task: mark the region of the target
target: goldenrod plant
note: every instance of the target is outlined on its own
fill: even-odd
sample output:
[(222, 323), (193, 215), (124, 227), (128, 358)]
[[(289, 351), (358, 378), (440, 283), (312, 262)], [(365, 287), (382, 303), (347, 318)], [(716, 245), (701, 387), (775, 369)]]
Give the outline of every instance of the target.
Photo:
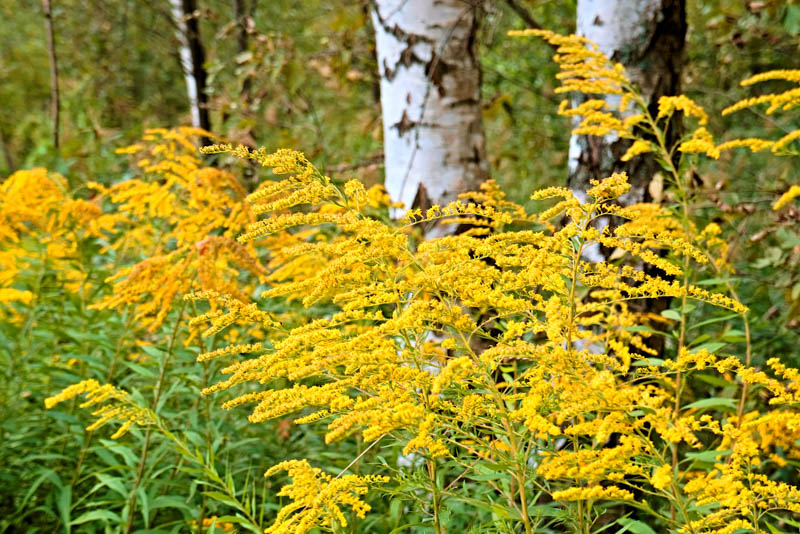
[[(3, 320), (20, 326), (23, 337), (42, 323), (36, 311), (47, 283), (75, 292), (86, 317), (124, 326), (102, 358), (54, 361), (50, 396), (40, 400), (84, 440), (40, 474), (55, 489), (51, 504), (62, 529), (187, 531), (316, 532), (650, 532), (735, 534), (743, 532), (791, 532), (799, 520), (800, 372), (781, 354), (755, 354), (752, 318), (738, 291), (728, 245), (717, 222), (704, 220), (695, 205), (692, 176), (697, 157), (715, 159), (736, 146), (791, 154), (796, 131), (776, 141), (745, 139), (718, 143), (708, 128), (708, 114), (686, 95), (663, 97), (652, 113), (621, 66), (613, 63), (584, 38), (527, 30), (557, 47), (562, 93), (578, 91), (591, 97), (575, 107), (565, 100), (559, 113), (578, 120), (576, 134), (622, 136), (632, 142), (624, 158), (656, 157), (661, 163), (668, 202), (625, 205), (619, 201), (631, 188), (623, 172), (593, 182), (582, 199), (564, 187), (533, 191), (529, 205), (513, 203), (493, 180), (447, 205), (411, 210), (399, 221), (388, 218), (391, 202), (382, 187), (331, 179), (298, 151), (254, 149), (223, 143), (201, 149), (205, 154), (230, 154), (270, 169), (277, 178), (263, 181), (249, 194), (232, 171), (204, 165), (193, 140), (210, 133), (189, 129), (151, 130), (142, 144), (122, 150), (136, 157), (140, 175), (111, 186), (89, 185), (93, 196), (80, 200), (57, 175), (36, 169), (6, 179), (0, 209), (3, 273), (0, 283)], [(796, 89), (735, 104), (728, 111), (769, 102), (770, 110), (789, 109), (800, 100)], [(458, 232), (427, 240), (420, 228), (432, 223), (458, 225)], [(665, 131), (682, 116), (691, 127), (685, 136), (669, 145)], [(73, 518), (79, 487), (100, 501)], [(738, 329), (736, 350), (718, 339), (720, 323)], [(86, 473), (83, 467), (88, 454), (96, 454), (111, 465)], [(796, 186), (772, 201), (777, 211), (796, 201)], [(604, 262), (587, 261), (585, 251), (600, 246), (612, 251)], [(658, 315), (641, 303), (670, 298), (670, 307)], [(793, 70), (747, 80), (800, 80)], [(28, 179), (40, 185), (36, 199), (21, 194)], [(97, 250), (91, 258), (78, 254), (89, 240)], [(99, 437), (111, 421), (117, 424), (110, 441)], [(88, 338), (75, 353), (93, 353)], [(94, 421), (74, 410), (90, 406)], [(652, 348), (654, 338), (663, 338), (663, 351)], [(9, 204), (15, 193), (29, 204)], [(30, 496), (16, 506), (28, 511)]]

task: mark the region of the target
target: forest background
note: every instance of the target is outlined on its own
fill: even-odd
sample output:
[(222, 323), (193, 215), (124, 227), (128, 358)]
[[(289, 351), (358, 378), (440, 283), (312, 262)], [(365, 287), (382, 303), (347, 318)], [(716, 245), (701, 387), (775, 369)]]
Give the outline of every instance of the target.
[[(282, 484), (259, 475), (286, 458), (309, 458), (328, 473), (338, 473), (355, 457), (396, 466), (403, 447), (368, 450), (358, 437), (327, 447), (321, 429), (294, 424), (292, 415), (255, 426), (240, 413), (221, 411), (217, 399), (198, 395), (211, 382), (214, 368), (197, 369), (195, 359), (205, 346), (182, 342), (192, 337), (133, 326), (132, 311), (89, 306), (114, 283), (103, 283), (105, 262), (132, 263), (124, 254), (91, 260), (109, 252), (102, 239), (72, 257), (92, 292), (65, 292), (56, 271), (68, 267), (29, 263), (14, 287), (31, 289), (37, 296), (33, 307), (10, 303), (0, 330), (0, 360), (4, 374), (0, 431), (0, 531), (181, 531), (185, 528), (216, 528), (207, 518), (220, 517), (225, 530), (242, 518), (267, 527), (285, 502), (275, 496)], [(82, 200), (143, 173), (120, 149), (140, 140), (149, 129), (191, 124), (176, 21), (169, 2), (144, 1), (54, 0), (42, 3), (11, 0), (0, 4), (0, 177), (41, 166), (64, 177), (63, 188)], [(321, 173), (339, 180), (356, 178), (368, 187), (383, 182), (383, 151), (379, 71), (369, 2), (320, 1), (288, 2), (199, 0), (192, 14), (205, 52), (208, 129), (226, 142), (271, 150), (286, 147), (303, 152)], [(565, 35), (575, 31), (575, 2), (497, 1), (483, 3), (477, 41), (481, 73), (480, 96), (489, 174), (512, 201), (530, 207), (532, 189), (567, 184), (570, 121), (558, 114), (559, 96), (552, 48), (542, 41), (509, 38), (508, 31), (537, 25)], [(741, 298), (751, 308), (753, 364), (762, 366), (774, 354), (790, 366), (800, 367), (800, 243), (797, 208), (777, 212), (769, 208), (797, 179), (796, 159), (726, 150), (717, 161), (698, 160), (694, 173), (703, 219), (721, 225)], [(733, 138), (777, 138), (800, 127), (795, 117), (767, 115), (757, 108), (722, 117), (719, 111), (749, 95), (738, 82), (758, 72), (800, 67), (800, 4), (780, 1), (705, 1), (687, 3), (687, 34), (681, 91), (709, 111), (708, 129)], [(163, 417), (191, 414), (185, 450), (136, 429), (120, 442), (84, 430), (90, 420), (76, 403), (45, 411), (44, 399), (87, 377), (135, 390), (158, 382), (155, 406), (164, 383)], [(395, 498), (370, 500), (374, 511), (358, 529), (385, 533), (426, 517), (409, 517), (401, 488)], [(211, 162), (229, 166), (252, 188), (267, 170), (195, 154)], [(707, 339), (736, 354), (745, 334), (738, 328), (709, 333)], [(52, 53), (58, 57), (59, 120), (54, 135)], [(179, 324), (184, 311), (176, 307), (161, 322)], [(45, 3), (50, 10), (54, 41), (49, 44)], [(169, 381), (163, 381), (167, 355), (174, 354)], [(662, 198), (665, 184), (655, 184), (649, 193)]]

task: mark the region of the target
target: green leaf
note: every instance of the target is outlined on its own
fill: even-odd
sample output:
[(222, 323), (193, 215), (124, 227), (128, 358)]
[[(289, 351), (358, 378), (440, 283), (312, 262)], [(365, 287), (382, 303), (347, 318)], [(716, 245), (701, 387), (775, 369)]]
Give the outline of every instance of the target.
[(745, 333), (737, 328), (732, 328), (726, 332), (722, 336), (722, 340), (731, 343), (735, 343), (746, 340)]
[(104, 510), (96, 509), (84, 513), (70, 523), (72, 525), (76, 525), (94, 521), (101, 520), (105, 522), (120, 523), (120, 516), (117, 514), (109, 510)]
[(142, 515), (146, 529), (149, 529), (150, 517), (149, 509), (150, 507), (149, 498), (145, 490), (145, 488), (140, 486), (136, 492), (138, 496)]
[(68, 533), (70, 523), (72, 496), (71, 487), (65, 487), (57, 488), (56, 493), (56, 506), (58, 510), (64, 531)]
[(236, 508), (239, 509), (240, 507), (238, 502), (227, 495), (221, 492), (217, 491), (204, 491), (203, 494), (213, 499)]
[(42, 473), (30, 487), (22, 501), (22, 508), (23, 508), (39, 486), (41, 484), (46, 480), (50, 481), (55, 487), (61, 487), (64, 485), (56, 472), (47, 468), (43, 468)]
[(151, 509), (165, 508), (178, 509), (183, 509), (191, 512), (192, 508), (186, 504), (184, 499), (176, 496), (164, 495), (156, 497), (152, 502)]
[(649, 358), (645, 358), (637, 360), (632, 363), (632, 366), (638, 367), (651, 366), (659, 366), (664, 363), (664, 359), (652, 357), (647, 357)]
[(620, 524), (625, 528), (622, 530), (618, 531), (618, 533), (626, 532), (630, 532), (633, 534), (657, 534), (653, 529), (646, 524), (641, 521), (628, 518), (622, 518), (616, 521)]
[(725, 387), (731, 384), (729, 381), (721, 377), (716, 375), (712, 375), (701, 373), (697, 373), (692, 376), (698, 379), (716, 387)]
[(651, 333), (662, 334), (662, 332), (657, 331), (650, 327), (641, 325), (636, 325), (632, 326), (628, 326), (623, 329), (630, 332), (646, 332)]
[(166, 352), (151, 345), (138, 345), (139, 349), (146, 354), (157, 359), (159, 359), (163, 357)]
[(729, 343), (721, 342), (707, 342), (695, 347), (690, 350), (690, 353), (696, 353), (702, 350), (706, 350), (710, 355), (716, 352), (727, 345)]
[(414, 523), (410, 523), (402, 525), (392, 530), (389, 534), (398, 534), (407, 531), (412, 527), (419, 526), (423, 527), (427, 525), (422, 522), (418, 522)]
[(138, 374), (153, 379), (157, 378), (157, 374), (155, 370), (149, 369), (142, 365), (127, 361), (124, 361), (124, 365)]
[(783, 25), (786, 31), (791, 34), (796, 35), (800, 32), (800, 6), (788, 5), (784, 13), (783, 21)]
[(735, 411), (736, 407), (736, 400), (729, 398), (712, 397), (710, 398), (699, 400), (685, 406), (684, 409), (697, 409), (720, 408), (727, 408)]
[(668, 309), (661, 312), (661, 315), (666, 318), (676, 321), (680, 322), (682, 319), (681, 315), (677, 310), (669, 309)]
[(715, 450), (696, 452), (690, 452), (686, 453), (686, 457), (691, 460), (695, 462), (699, 462), (714, 463), (717, 461), (717, 457), (723, 457), (731, 454), (732, 450), (727, 449), (725, 450)]
[(711, 324), (718, 322), (725, 321), (738, 317), (738, 314), (732, 313), (734, 314), (729, 314), (712, 318), (698, 323), (692, 324), (688, 329), (690, 330), (702, 327)]
[(766, 525), (770, 531), (771, 534), (787, 534), (786, 532), (778, 529), (771, 524), (767, 522), (765, 522)]
[(694, 284), (700, 286), (711, 285), (723, 285), (730, 282), (734, 282), (739, 280), (741, 278), (734, 277), (729, 278), (711, 278), (698, 281)]

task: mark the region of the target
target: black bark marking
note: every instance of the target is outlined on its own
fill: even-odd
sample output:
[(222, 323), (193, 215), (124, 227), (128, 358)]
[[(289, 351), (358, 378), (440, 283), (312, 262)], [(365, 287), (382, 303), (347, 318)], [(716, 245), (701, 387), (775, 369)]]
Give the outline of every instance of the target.
[(418, 185), (417, 193), (412, 204), (412, 209), (418, 208), (424, 212), (428, 210), (432, 205), (430, 197), (424, 184), (421, 181)]
[(405, 133), (414, 128), (420, 123), (410, 120), (406, 110), (404, 110), (400, 121), (396, 123), (391, 126), (392, 128), (396, 128), (400, 137), (404, 137)]

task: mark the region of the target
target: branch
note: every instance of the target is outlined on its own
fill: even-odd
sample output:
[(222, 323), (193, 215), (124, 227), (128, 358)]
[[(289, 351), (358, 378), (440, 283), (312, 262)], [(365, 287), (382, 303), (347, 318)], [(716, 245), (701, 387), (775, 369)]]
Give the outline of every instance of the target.
[[(516, 12), (519, 17), (524, 21), (528, 28), (540, 30), (544, 29), (532, 16), (525, 7), (520, 4), (517, 0), (506, 0), (506, 2), (512, 10)], [(558, 48), (548, 43), (551, 48), (556, 49)]]
[(379, 153), (363, 161), (346, 164), (341, 164), (329, 167), (327, 170), (331, 172), (337, 172), (335, 173), (350, 171), (369, 166), (381, 163), (384, 161), (384, 157), (383, 153)]
[(506, 0), (506, 2), (518, 15), (525, 23), (528, 27), (528, 28), (541, 30), (543, 28), (532, 16), (526, 9), (515, 0)]

